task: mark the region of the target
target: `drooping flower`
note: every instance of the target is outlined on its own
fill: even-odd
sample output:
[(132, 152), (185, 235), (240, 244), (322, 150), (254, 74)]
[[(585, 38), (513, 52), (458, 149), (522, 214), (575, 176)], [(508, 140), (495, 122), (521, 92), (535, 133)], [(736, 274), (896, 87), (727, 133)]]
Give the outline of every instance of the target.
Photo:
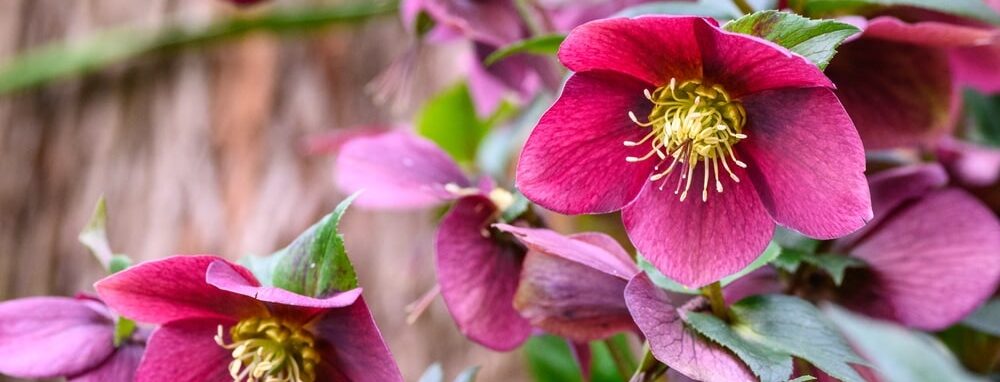
[(968, 86), (988, 92), (1000, 91), (1000, 71), (995, 70), (1000, 64), (1000, 29), (968, 20), (915, 8), (889, 8), (858, 24), (864, 30), (860, 37), (842, 45), (825, 72), (837, 86), (836, 92), (856, 125), (867, 149), (878, 149), (929, 144), (954, 130), (961, 106), (961, 85)]
[(75, 298), (57, 297), (36, 297), (19, 299), (0, 303), (0, 374), (21, 378), (39, 379), (64, 377), (70, 382), (132, 382), (144, 350), (145, 328), (133, 333), (115, 345), (115, 316), (99, 299), (84, 296)]
[(696, 17), (647, 17), (593, 21), (572, 31), (559, 50), (559, 58), (573, 73), (555, 104), (547, 111), (526, 142), (517, 170), (517, 186), (532, 202), (564, 214), (602, 213), (622, 210), (624, 224), (636, 248), (665, 274), (691, 288), (705, 285), (746, 266), (766, 247), (776, 223), (817, 238), (834, 238), (853, 232), (872, 216), (864, 174), (865, 158), (857, 132), (832, 90), (833, 84), (809, 61), (763, 39), (722, 31), (713, 20)]
[(580, 343), (603, 339), (620, 332), (635, 330), (635, 325), (624, 301), (624, 290), (627, 283), (639, 270), (624, 249), (612, 237), (599, 233), (586, 233), (564, 236), (551, 230), (526, 228), (501, 224), (496, 226), (499, 230), (512, 234), (528, 248), (513, 304), (518, 311), (535, 327)]
[(358, 288), (323, 298), (306, 297), (278, 288), (261, 286), (249, 270), (214, 256), (176, 256), (144, 263), (101, 280), (96, 285), (99, 294), (111, 307), (136, 320), (162, 325), (149, 337), (148, 350), (137, 371), (137, 381), (290, 381), (301, 382), (324, 381), (402, 381), (399, 371), (374, 322)]

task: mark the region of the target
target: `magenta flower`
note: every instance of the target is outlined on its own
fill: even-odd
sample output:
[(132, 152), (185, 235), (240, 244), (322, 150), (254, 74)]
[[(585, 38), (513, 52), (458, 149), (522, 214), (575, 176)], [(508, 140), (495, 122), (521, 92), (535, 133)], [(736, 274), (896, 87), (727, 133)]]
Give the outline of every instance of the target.
[(747, 266), (767, 245), (776, 223), (817, 238), (835, 238), (859, 229), (872, 215), (864, 174), (865, 157), (857, 132), (832, 90), (833, 84), (811, 62), (768, 41), (721, 30), (713, 20), (695, 17), (642, 17), (593, 21), (572, 31), (560, 48), (559, 59), (574, 72), (556, 103), (542, 118), (525, 145), (517, 171), (517, 186), (528, 198), (542, 206), (564, 214), (603, 213), (621, 210), (628, 234), (640, 252), (668, 276), (690, 287), (702, 286)]
[(35, 379), (64, 377), (70, 382), (132, 382), (144, 348), (144, 331), (138, 331), (115, 346), (115, 316), (100, 300), (83, 296), (77, 298), (53, 297), (36, 297), (13, 300), (0, 304), (0, 373), (14, 377)]
[(514, 307), (535, 327), (578, 343), (585, 343), (606, 338), (620, 332), (637, 330), (624, 300), (624, 292), (627, 282), (639, 271), (625, 250), (612, 237), (599, 233), (584, 233), (572, 235), (567, 237), (550, 230), (525, 228), (501, 224), (496, 226), (499, 230), (512, 234), (528, 248), (514, 300)]
[(137, 320), (161, 325), (150, 337), (147, 352), (137, 371), (137, 381), (232, 381), (255, 380), (309, 382), (314, 381), (402, 381), (399, 371), (372, 318), (358, 288), (320, 299), (298, 295), (278, 288), (261, 286), (249, 270), (213, 256), (175, 256), (166, 259), (144, 263), (101, 280), (96, 285), (99, 294), (115, 309)]
[(960, 85), (970, 86), (987, 92), (1000, 91), (1000, 37), (1000, 29), (955, 17), (912, 8), (901, 8), (862, 23), (863, 34), (857, 39), (843, 44), (825, 72), (838, 87), (836, 92), (858, 129), (867, 149), (877, 149), (916, 145), (927, 145), (952, 131), (958, 119), (961, 105)]

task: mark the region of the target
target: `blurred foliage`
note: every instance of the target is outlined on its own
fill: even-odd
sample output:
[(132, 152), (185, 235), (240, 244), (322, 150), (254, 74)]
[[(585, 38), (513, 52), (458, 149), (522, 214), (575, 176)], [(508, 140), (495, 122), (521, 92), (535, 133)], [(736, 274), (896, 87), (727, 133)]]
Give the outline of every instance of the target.
[[(582, 381), (582, 375), (576, 360), (565, 339), (550, 335), (531, 337), (522, 348), (523, 353), (527, 359), (529, 369), (535, 382), (565, 382)], [(616, 369), (615, 363), (607, 346), (602, 342), (593, 342), (589, 345), (592, 354), (591, 365), (591, 382), (625, 382)], [(627, 341), (624, 335), (618, 335), (609, 340), (619, 343), (615, 346), (627, 346)]]
[(512, 116), (517, 109), (506, 102), (502, 102), (499, 108), (490, 116), (484, 119), (478, 118), (468, 86), (465, 82), (460, 82), (436, 95), (426, 102), (416, 118), (416, 129), (419, 134), (434, 142), (457, 161), (462, 164), (469, 165), (475, 161), (480, 144), (491, 128)]

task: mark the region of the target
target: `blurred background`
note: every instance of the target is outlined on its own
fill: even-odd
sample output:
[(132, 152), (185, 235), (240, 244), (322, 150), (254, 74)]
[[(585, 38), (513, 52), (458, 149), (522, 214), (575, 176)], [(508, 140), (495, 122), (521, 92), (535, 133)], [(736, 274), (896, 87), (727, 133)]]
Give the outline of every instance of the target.
[[(101, 194), (108, 200), (108, 234), (113, 250), (143, 261), (179, 253), (213, 253), (233, 259), (250, 254), (267, 254), (283, 247), (345, 197), (332, 186), (332, 158), (309, 150), (309, 137), (347, 127), (408, 121), (413, 113), (405, 106), (390, 108), (376, 104), (366, 86), (414, 43), (389, 6), (374, 7), (384, 14), (349, 23), (324, 21), (321, 14), (302, 25), (239, 29), (230, 21), (276, 7), (327, 9), (346, 1), (285, 0), (243, 11), (220, 0), (1, 0), (0, 5), (0, 63), (49, 43), (65, 42), (89, 53), (41, 56), (18, 79), (0, 81), (0, 263), (0, 299), (40, 295), (72, 295), (80, 291), (92, 291), (92, 283), (104, 275), (101, 267), (76, 240)], [(449, 377), (470, 365), (482, 365), (481, 381), (525, 381), (521, 353), (493, 353), (462, 338), (438, 298), (413, 325), (407, 325), (405, 307), (433, 287), (433, 213), (390, 213), (351, 209), (342, 225), (367, 301), (407, 380), (415, 380), (431, 362), (441, 361)], [(410, 90), (416, 95), (433, 93), (455, 81), (445, 75), (457, 55), (446, 46), (425, 50)], [(150, 33), (175, 24), (196, 29), (224, 25), (219, 34), (165, 42), (149, 40)], [(88, 45), (100, 34), (100, 46)]]

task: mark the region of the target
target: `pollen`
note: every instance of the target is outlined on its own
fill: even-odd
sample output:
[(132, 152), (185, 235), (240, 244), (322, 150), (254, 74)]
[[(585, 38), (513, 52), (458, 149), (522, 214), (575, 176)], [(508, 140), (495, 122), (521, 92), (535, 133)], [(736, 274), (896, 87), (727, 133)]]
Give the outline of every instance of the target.
[(720, 194), (724, 189), (720, 176), (720, 167), (735, 183), (740, 181), (732, 166), (746, 168), (746, 164), (738, 159), (733, 148), (740, 141), (748, 137), (743, 131), (747, 119), (745, 109), (738, 101), (731, 99), (728, 93), (719, 85), (708, 86), (697, 80), (690, 80), (679, 84), (674, 78), (670, 83), (653, 91), (645, 90), (644, 95), (654, 105), (645, 123), (640, 121), (632, 110), (628, 114), (630, 119), (640, 127), (651, 129), (640, 141), (625, 141), (624, 146), (631, 147), (649, 145), (650, 151), (640, 157), (629, 156), (625, 158), (627, 162), (658, 161), (649, 180), (653, 182), (662, 181), (658, 188), (662, 191), (673, 172), (679, 172), (674, 192), (682, 202), (687, 199), (696, 171), (702, 171), (702, 202), (708, 201), (710, 181)]
[(233, 361), (229, 364), (228, 369), (234, 382), (314, 382), (320, 357), (316, 349), (314, 336), (299, 325), (290, 324), (274, 318), (261, 318), (255, 317), (241, 321), (230, 329), (231, 343), (226, 343), (222, 326), (218, 326), (218, 333), (214, 338), (216, 343), (232, 352)]

